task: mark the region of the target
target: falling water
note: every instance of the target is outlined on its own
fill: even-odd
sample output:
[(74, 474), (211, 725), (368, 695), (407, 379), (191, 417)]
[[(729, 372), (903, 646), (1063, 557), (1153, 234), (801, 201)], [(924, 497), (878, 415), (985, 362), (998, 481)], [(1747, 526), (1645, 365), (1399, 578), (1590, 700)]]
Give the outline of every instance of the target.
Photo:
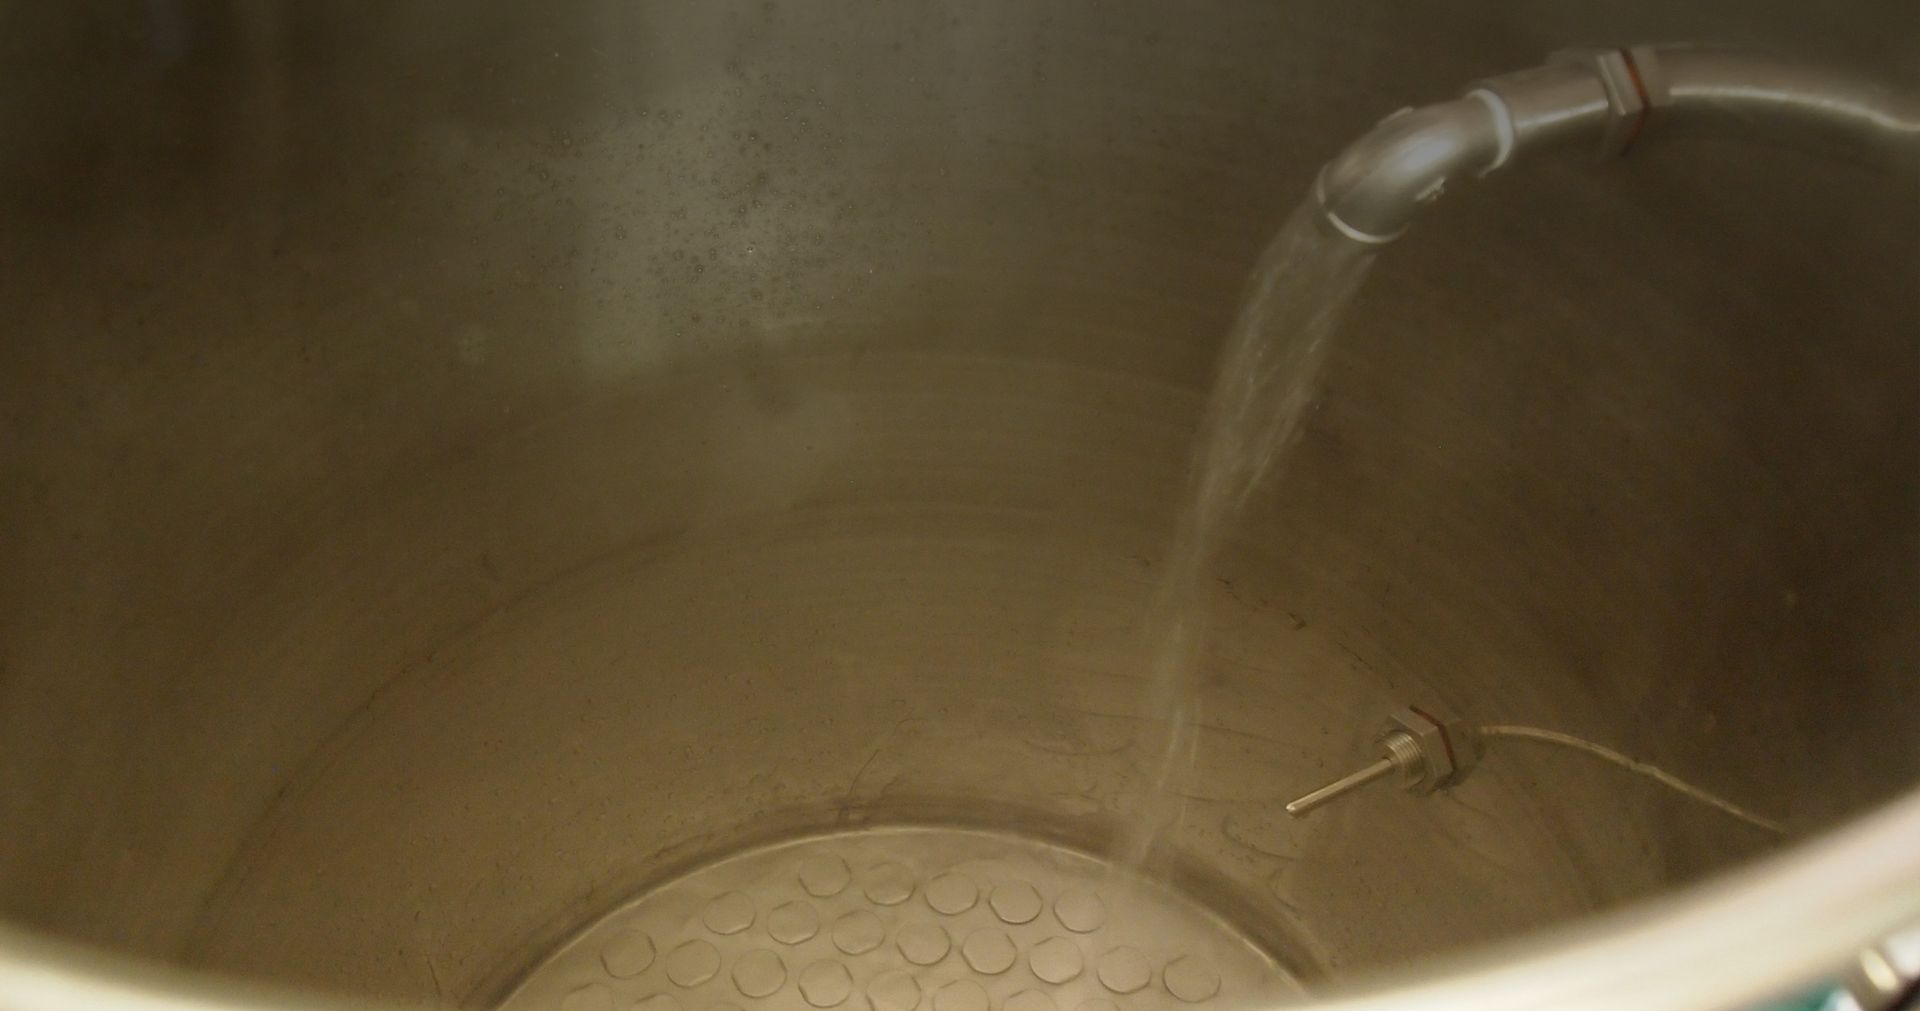
[(1147, 713), (1155, 720), (1144, 743), (1150, 772), (1138, 814), (1122, 836), (1117, 856), (1125, 866), (1142, 867), (1162, 838), (1179, 821), (1181, 788), (1192, 767), (1201, 720), (1198, 669), (1206, 632), (1204, 591), (1215, 561), (1248, 502), (1292, 442), (1315, 399), (1329, 341), (1371, 261), (1370, 249), (1321, 230), (1313, 204), (1299, 207), (1263, 253), (1252, 274), (1235, 321), (1219, 357), (1213, 385), (1191, 453), (1183, 503), (1145, 626), (1145, 655), (1150, 663)]

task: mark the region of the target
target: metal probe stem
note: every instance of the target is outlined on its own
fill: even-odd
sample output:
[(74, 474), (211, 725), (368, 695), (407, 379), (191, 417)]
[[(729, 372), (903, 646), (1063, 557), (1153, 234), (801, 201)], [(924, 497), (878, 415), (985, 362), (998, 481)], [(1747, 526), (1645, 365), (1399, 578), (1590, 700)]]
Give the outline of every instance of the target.
[(1286, 813), (1299, 817), (1332, 800), (1375, 781), (1393, 775), (1397, 765), (1391, 757), (1384, 757), (1351, 774), (1317, 789), (1285, 805)]

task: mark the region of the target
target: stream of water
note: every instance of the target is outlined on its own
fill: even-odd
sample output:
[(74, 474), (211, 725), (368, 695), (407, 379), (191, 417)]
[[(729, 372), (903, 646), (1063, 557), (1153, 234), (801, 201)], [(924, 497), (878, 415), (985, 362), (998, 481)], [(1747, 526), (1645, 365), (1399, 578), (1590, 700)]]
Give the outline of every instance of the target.
[(1199, 676), (1206, 635), (1205, 597), (1214, 565), (1254, 492), (1273, 476), (1316, 398), (1329, 343), (1372, 260), (1371, 249), (1325, 233), (1317, 223), (1317, 208), (1310, 202), (1299, 207), (1259, 258), (1218, 360), (1216, 373), (1191, 454), (1183, 502), (1143, 630), (1149, 689), (1146, 711), (1152, 720), (1144, 743), (1150, 771), (1139, 808), (1119, 842), (1116, 857), (1126, 866), (1141, 868), (1180, 819), (1182, 786), (1192, 770), (1201, 722)]

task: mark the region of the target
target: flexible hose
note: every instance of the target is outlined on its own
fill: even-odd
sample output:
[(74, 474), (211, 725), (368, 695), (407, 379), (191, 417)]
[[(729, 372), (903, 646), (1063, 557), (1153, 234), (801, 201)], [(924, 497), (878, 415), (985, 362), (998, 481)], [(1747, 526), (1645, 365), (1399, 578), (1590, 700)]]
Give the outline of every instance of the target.
[(1785, 834), (1785, 826), (1780, 822), (1757, 814), (1652, 765), (1635, 759), (1612, 749), (1562, 732), (1520, 725), (1487, 725), (1476, 728), (1483, 738), (1501, 738), (1532, 741), (1564, 747), (1597, 757), (1659, 783), (1695, 801), (1714, 808), (1731, 817), (1774, 834)]

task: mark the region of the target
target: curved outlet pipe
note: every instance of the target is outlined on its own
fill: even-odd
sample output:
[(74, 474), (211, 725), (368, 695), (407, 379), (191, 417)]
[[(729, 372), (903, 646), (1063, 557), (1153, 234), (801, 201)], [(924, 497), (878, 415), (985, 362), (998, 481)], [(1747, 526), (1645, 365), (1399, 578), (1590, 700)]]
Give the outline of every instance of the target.
[(1586, 141), (1607, 157), (1626, 153), (1651, 124), (1669, 121), (1698, 125), (1725, 123), (1773, 135), (1811, 134), (1819, 140), (1844, 142), (1872, 157), (1910, 158), (1920, 151), (1920, 94), (1897, 91), (1842, 75), (1749, 55), (1679, 47), (1638, 47), (1560, 53), (1539, 67), (1482, 81), (1457, 99), (1394, 113), (1323, 166), (1314, 191), (1326, 225), (1361, 244), (1382, 244), (1400, 236), (1423, 207), (1457, 177), (1487, 175), (1530, 151)]

